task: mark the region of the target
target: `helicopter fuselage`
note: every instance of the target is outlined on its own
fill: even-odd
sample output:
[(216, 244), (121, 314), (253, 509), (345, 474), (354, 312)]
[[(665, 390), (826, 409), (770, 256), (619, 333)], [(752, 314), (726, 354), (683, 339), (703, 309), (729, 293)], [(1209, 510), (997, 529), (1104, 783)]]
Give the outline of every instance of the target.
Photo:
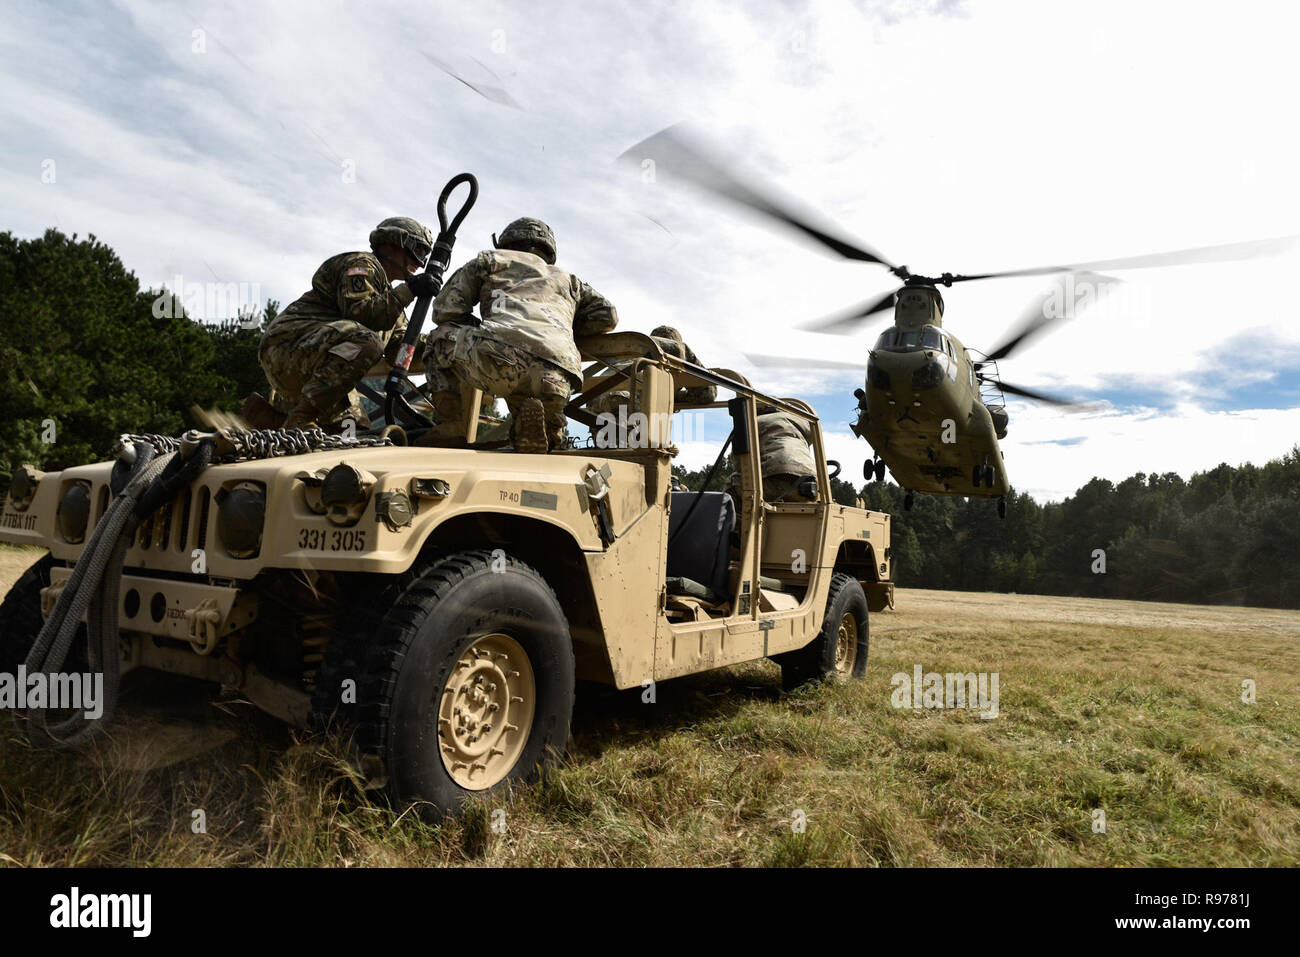
[(1010, 488), (998, 443), (1007, 426), (1004, 408), (985, 405), (974, 363), (958, 339), (941, 328), (942, 305), (935, 289), (905, 289), (898, 297), (895, 326), (883, 333), (869, 354), (865, 386), (858, 394), (859, 417), (852, 430), (870, 443), (903, 489), (928, 493), (993, 498), (1004, 496)]

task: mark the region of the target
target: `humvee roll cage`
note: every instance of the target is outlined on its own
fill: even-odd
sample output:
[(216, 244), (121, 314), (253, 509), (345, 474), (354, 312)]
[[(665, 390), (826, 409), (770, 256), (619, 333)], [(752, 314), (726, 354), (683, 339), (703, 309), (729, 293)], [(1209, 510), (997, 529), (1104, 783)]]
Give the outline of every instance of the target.
[[(806, 421), (817, 421), (818, 417), (809, 405), (798, 399), (779, 399), (754, 389), (744, 377), (729, 369), (709, 369), (665, 353), (651, 336), (635, 332), (622, 332), (576, 338), (583, 359), (598, 363), (611, 373), (592, 379), (590, 369), (586, 370), (582, 392), (574, 397), (565, 410), (570, 417), (589, 426), (595, 425), (595, 417), (582, 406), (635, 377), (642, 361), (657, 363), (674, 374), (674, 384), (680, 387), (706, 383), (720, 387)], [(681, 403), (677, 409), (727, 408), (727, 402), (721, 401), (704, 404)], [(619, 369), (610, 361), (631, 360), (631, 366)], [(678, 373), (699, 381), (677, 382)]]

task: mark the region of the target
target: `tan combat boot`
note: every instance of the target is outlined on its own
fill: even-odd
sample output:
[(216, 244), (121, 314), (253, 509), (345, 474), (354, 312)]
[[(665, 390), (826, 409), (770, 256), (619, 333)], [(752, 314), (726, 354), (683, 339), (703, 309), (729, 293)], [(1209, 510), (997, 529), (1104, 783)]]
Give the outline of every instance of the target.
[(522, 453), (543, 454), (548, 453), (548, 446), (544, 408), (539, 398), (527, 398), (521, 404), (516, 418), (514, 442), (515, 450)]

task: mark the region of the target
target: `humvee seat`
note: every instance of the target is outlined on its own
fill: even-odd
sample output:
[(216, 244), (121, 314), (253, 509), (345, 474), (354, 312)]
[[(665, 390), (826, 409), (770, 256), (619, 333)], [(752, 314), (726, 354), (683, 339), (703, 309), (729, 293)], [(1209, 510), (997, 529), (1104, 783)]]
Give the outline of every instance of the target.
[[(737, 520), (732, 499), (725, 492), (672, 492), (670, 504), (667, 579), (685, 579), (703, 586), (724, 602), (729, 597), (728, 566), (730, 539)], [(689, 523), (682, 527), (689, 511)]]

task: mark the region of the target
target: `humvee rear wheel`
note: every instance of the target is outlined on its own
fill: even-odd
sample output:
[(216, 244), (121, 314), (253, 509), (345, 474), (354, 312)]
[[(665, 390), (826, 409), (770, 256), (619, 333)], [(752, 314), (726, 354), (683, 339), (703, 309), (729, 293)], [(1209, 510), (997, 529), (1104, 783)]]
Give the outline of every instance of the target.
[(846, 612), (842, 617), (839, 625), (836, 643), (835, 671), (841, 677), (851, 677), (856, 663), (858, 647), (857, 626), (857, 621), (852, 612)]
[(828, 593), (826, 615), (822, 630), (814, 640), (802, 649), (774, 656), (773, 660), (782, 666), (784, 689), (791, 690), (811, 682), (828, 679), (860, 679), (865, 676), (869, 647), (868, 612), (866, 597), (861, 585), (856, 579), (846, 573), (834, 573)]
[(569, 625), (554, 593), (538, 571), (500, 552), (466, 551), (440, 558), (415, 573), (388, 608), (367, 647), (357, 686), (358, 743), (363, 753), (377, 756), (387, 777), (387, 791), (397, 804), (419, 803), (421, 814), (430, 819), (456, 811), (469, 797), (503, 790), (535, 778), (567, 745), (574, 697), (575, 669)]

